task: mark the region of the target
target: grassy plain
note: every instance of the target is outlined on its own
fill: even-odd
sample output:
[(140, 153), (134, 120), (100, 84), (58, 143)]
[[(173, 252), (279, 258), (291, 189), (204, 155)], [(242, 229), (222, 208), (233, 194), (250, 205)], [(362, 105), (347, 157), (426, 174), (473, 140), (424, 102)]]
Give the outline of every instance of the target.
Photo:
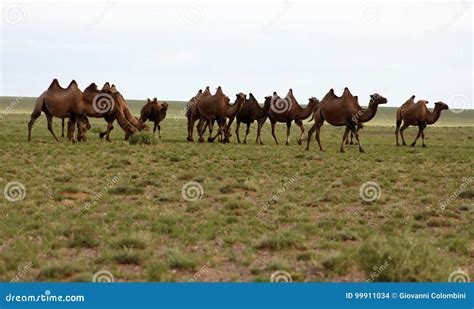
[[(23, 200), (12, 202), (0, 193), (0, 281), (91, 281), (94, 274), (101, 270), (110, 271), (117, 281), (267, 281), (275, 271), (287, 271), (294, 281), (446, 281), (452, 272), (460, 269), (474, 277), (474, 178), (473, 168), (474, 146), (474, 111), (442, 113), (440, 122), (426, 130), (427, 148), (395, 147), (394, 127), (394, 108), (382, 108), (375, 119), (361, 131), (362, 144), (367, 152), (361, 155), (355, 146), (347, 146), (345, 154), (338, 153), (342, 129), (324, 125), (321, 136), (326, 152), (320, 152), (313, 140), (310, 152), (295, 143), (299, 130), (294, 125), (289, 146), (273, 144), (268, 123), (264, 127), (263, 146), (255, 145), (255, 124), (252, 129), (248, 144), (237, 144), (233, 135), (231, 144), (187, 143), (183, 102), (173, 102), (162, 126), (162, 141), (154, 145), (130, 145), (117, 125), (112, 134), (112, 144), (99, 139), (97, 132), (105, 128), (104, 120), (92, 120), (93, 127), (85, 143), (55, 143), (47, 129), (44, 115), (34, 126), (32, 143), (26, 141), (26, 128), (33, 102), (32, 98), (22, 98), (0, 118), (0, 189), (14, 180), (24, 185), (26, 194)], [(202, 185), (202, 197), (196, 201), (185, 201), (181, 189), (191, 181)], [(370, 203), (361, 198), (360, 190), (373, 181), (380, 187), (378, 199)], [(1, 98), (0, 113), (12, 105), (13, 98)], [(132, 111), (137, 114), (143, 102), (129, 101)], [(284, 142), (285, 128), (280, 124), (277, 131), (280, 142)], [(411, 128), (406, 132), (407, 142), (413, 139), (417, 129)], [(60, 134), (60, 121), (55, 119), (55, 131)]]

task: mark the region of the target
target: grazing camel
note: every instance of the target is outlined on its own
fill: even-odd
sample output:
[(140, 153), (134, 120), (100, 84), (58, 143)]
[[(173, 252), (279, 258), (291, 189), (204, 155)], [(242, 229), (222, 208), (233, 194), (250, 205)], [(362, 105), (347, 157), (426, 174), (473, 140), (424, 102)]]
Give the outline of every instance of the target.
[[(198, 127), (199, 139), (199, 143), (204, 141), (203, 135), (205, 128), (205, 124), (212, 126), (213, 121), (217, 121), (219, 127), (216, 136), (208, 138), (208, 142), (213, 142), (217, 136), (222, 137), (222, 134), (225, 134), (223, 142), (229, 142), (230, 134), (230, 127), (237, 114), (245, 102), (245, 94), (241, 93), (236, 95), (236, 100), (234, 104), (229, 104), (230, 99), (223, 93), (221, 87), (219, 86), (215, 94), (203, 98), (197, 102), (197, 108), (200, 116), (201, 122)], [(228, 123), (226, 126), (226, 118), (230, 118)]]
[(161, 128), (160, 123), (166, 116), (167, 111), (168, 107), (168, 102), (161, 102), (154, 98), (153, 100), (147, 99), (147, 103), (142, 107), (140, 114), (140, 121), (144, 123), (148, 120), (154, 122), (153, 134), (158, 127), (158, 131), (159, 137), (161, 140), (161, 134), (160, 132)]
[(260, 106), (255, 98), (251, 92), (248, 100), (247, 98), (245, 104), (237, 114), (236, 119), (237, 124), (236, 127), (236, 134), (238, 142), (241, 143), (239, 133), (240, 127), (240, 123), (244, 123), (247, 125), (245, 137), (242, 143), (246, 144), (251, 124), (255, 121), (257, 121), (257, 134), (256, 143), (263, 145), (260, 134), (261, 134), (261, 129), (267, 118), (270, 107), (271, 100), (272, 96), (267, 96), (263, 107)]
[[(415, 103), (414, 100), (415, 96), (413, 96), (408, 100), (397, 110), (396, 119), (396, 128), (395, 132), (396, 138), (396, 145), (399, 146), (398, 133), (400, 133), (403, 145), (407, 146), (402, 132), (409, 126), (418, 126), (418, 133), (411, 146), (415, 147), (417, 141), (420, 136), (422, 137), (422, 147), (426, 147), (424, 140), (424, 130), (427, 126), (435, 123), (439, 118), (442, 111), (449, 109), (448, 105), (442, 102), (436, 102), (433, 112), (430, 112), (426, 106), (429, 102), (425, 100), (420, 100)], [(401, 127), (402, 121), (403, 125)]]
[(320, 140), (320, 130), (325, 121), (334, 126), (345, 126), (346, 128), (342, 140), (340, 151), (344, 153), (344, 143), (347, 138), (349, 131), (352, 131), (357, 140), (360, 152), (364, 152), (360, 142), (359, 136), (357, 129), (360, 123), (364, 123), (370, 121), (375, 115), (379, 104), (383, 104), (387, 103), (387, 99), (377, 93), (370, 95), (369, 107), (363, 109), (358, 103), (357, 97), (352, 96), (348, 88), (346, 87), (342, 96), (343, 97), (336, 97), (332, 88), (321, 101), (320, 106), (316, 111), (313, 116), (315, 122), (309, 131), (306, 150), (309, 150), (310, 139), (312, 135), (316, 130), (316, 139), (321, 151), (323, 151)]
[[(106, 82), (103, 87), (101, 91), (107, 93), (111, 94), (113, 97), (113, 103), (116, 104), (118, 109), (122, 111), (124, 116), (127, 120), (136, 130), (141, 131), (146, 127), (145, 124), (136, 117), (132, 115), (125, 100), (120, 92), (119, 93), (113, 83), (111, 87), (109, 83), (110, 82)], [(98, 133), (100, 138), (106, 137), (106, 140), (110, 142), (110, 134), (113, 129), (113, 123), (116, 118), (114, 113), (109, 113), (111, 114), (104, 115), (104, 119), (108, 122), (107, 126), (106, 131)], [(128, 139), (127, 133), (124, 139)]]
[(120, 125), (129, 137), (136, 130), (125, 117), (123, 109), (120, 108), (120, 104), (114, 104), (114, 102), (119, 102), (120, 98), (117, 93), (110, 90), (104, 91), (99, 91), (96, 85), (92, 84), (82, 92), (78, 87), (76, 82), (72, 81), (67, 89), (61, 88), (56, 78), (49, 87), (36, 101), (34, 109), (31, 115), (31, 119), (28, 125), (28, 141), (31, 141), (31, 134), (32, 128), (37, 118), (44, 112), (47, 117), (49, 130), (57, 141), (58, 140), (52, 129), (52, 117), (65, 118), (69, 118), (67, 136), (70, 141), (73, 140), (74, 129), (77, 121), (83, 117), (88, 117), (105, 118), (111, 115), (117, 118)]

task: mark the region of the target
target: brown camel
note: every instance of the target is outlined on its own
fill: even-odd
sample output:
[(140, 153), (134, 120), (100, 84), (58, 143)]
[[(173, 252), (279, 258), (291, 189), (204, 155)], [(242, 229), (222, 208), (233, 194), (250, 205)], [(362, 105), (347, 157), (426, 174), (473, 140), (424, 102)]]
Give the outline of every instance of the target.
[(158, 129), (159, 138), (161, 139), (161, 135), (160, 130), (161, 130), (160, 123), (166, 116), (167, 111), (168, 107), (168, 102), (161, 102), (154, 98), (153, 100), (147, 99), (147, 103), (142, 107), (140, 114), (140, 121), (144, 123), (148, 120), (154, 122), (154, 126), (153, 131), (155, 134), (157, 127)]
[(126, 118), (123, 111), (120, 107), (120, 104), (114, 104), (114, 102), (119, 102), (120, 98), (117, 92), (109, 91), (99, 91), (94, 83), (89, 86), (82, 92), (78, 87), (76, 82), (72, 81), (66, 90), (60, 86), (58, 81), (55, 78), (49, 87), (37, 100), (28, 125), (28, 139), (30, 142), (32, 128), (37, 118), (44, 112), (47, 117), (49, 130), (57, 141), (58, 140), (52, 129), (52, 117), (65, 118), (69, 118), (67, 136), (69, 140), (73, 140), (74, 129), (77, 121), (83, 117), (94, 117), (99, 118), (116, 117), (120, 125), (124, 130), (128, 136), (134, 133), (135, 129)]
[(370, 96), (369, 106), (364, 109), (358, 103), (357, 97), (352, 96), (348, 88), (346, 87), (342, 96), (343, 97), (336, 97), (332, 88), (321, 101), (320, 107), (316, 111), (313, 116), (315, 122), (311, 129), (309, 130), (306, 150), (309, 150), (310, 139), (312, 135), (316, 130), (316, 139), (321, 151), (323, 151), (320, 141), (320, 130), (325, 121), (334, 126), (345, 126), (346, 128), (342, 140), (340, 151), (344, 153), (344, 143), (347, 138), (349, 131), (352, 131), (357, 140), (360, 152), (364, 152), (360, 142), (359, 136), (357, 129), (360, 123), (365, 123), (372, 119), (375, 115), (379, 104), (383, 104), (387, 103), (387, 99), (380, 95), (375, 93)]
[[(212, 96), (208, 85), (203, 92), (201, 88), (196, 95), (187, 103), (186, 109), (187, 125), (188, 135), (187, 140), (192, 142), (194, 141), (193, 136), (194, 125), (197, 120), (199, 120), (197, 126), (199, 127), (201, 122), (198, 109), (197, 108), (197, 104), (203, 97)], [(212, 135), (212, 125), (209, 129)]]
[[(59, 142), (59, 140), (54, 133), (52, 123), (53, 117), (63, 118), (61, 119), (69, 118), (68, 127), (74, 127), (78, 118), (81, 118), (82, 123), (86, 124), (82, 114), (83, 103), (81, 90), (79, 89), (75, 80), (71, 81), (67, 88), (62, 88), (57, 79), (54, 79), (46, 91), (43, 92), (37, 99), (32, 113), (30, 122), (28, 124), (28, 141), (31, 141), (31, 134), (32, 128), (36, 120), (41, 115), (42, 111), (47, 117), (48, 129), (51, 133), (56, 141)], [(68, 128), (68, 140), (73, 141), (73, 137)], [(79, 134), (78, 139), (83, 141), (83, 137)], [(84, 130), (80, 129), (79, 133), (84, 133)], [(79, 123), (78, 129), (82, 127)]]
[[(216, 136), (208, 138), (208, 142), (213, 142), (218, 135), (221, 138), (224, 133), (223, 142), (229, 142), (230, 134), (230, 127), (237, 114), (245, 102), (245, 94), (241, 93), (236, 95), (236, 100), (234, 104), (229, 104), (229, 99), (222, 91), (221, 87), (219, 86), (215, 94), (210, 96), (204, 97), (197, 102), (197, 107), (200, 117), (201, 122), (198, 127), (199, 139), (200, 143), (204, 141), (203, 135), (206, 125), (212, 126), (213, 122), (217, 121), (219, 128)], [(229, 118), (228, 124), (226, 126), (226, 119)]]
[(274, 92), (269, 112), (269, 116), (272, 129), (272, 135), (276, 144), (278, 143), (275, 133), (275, 128), (276, 122), (281, 122), (286, 123), (287, 129), (286, 145), (289, 145), (289, 139), (291, 124), (293, 121), (301, 128), (301, 133), (297, 143), (302, 144), (302, 137), (304, 133), (304, 127), (302, 121), (308, 118), (319, 104), (319, 100), (315, 98), (310, 98), (308, 105), (302, 109), (293, 95), (292, 89), (290, 89), (287, 95), (283, 100)]
[(244, 105), (241, 109), (237, 114), (236, 119), (237, 124), (236, 127), (236, 134), (238, 142), (241, 143), (239, 133), (240, 127), (240, 123), (243, 123), (247, 125), (245, 137), (242, 143), (246, 144), (251, 124), (257, 121), (257, 134), (256, 143), (263, 145), (260, 134), (261, 134), (261, 129), (267, 118), (270, 107), (271, 99), (273, 97), (269, 96), (265, 97), (265, 102), (263, 107), (260, 106), (255, 98), (251, 92), (249, 96)]
[[(103, 87), (101, 91), (109, 94), (113, 96), (113, 102), (117, 109), (124, 112), (122, 113), (126, 119), (136, 130), (141, 131), (146, 127), (145, 124), (136, 117), (132, 115), (125, 100), (120, 92), (116, 89), (115, 85), (110, 86), (110, 85), (107, 81)], [(111, 141), (110, 134), (113, 129), (113, 123), (116, 118), (114, 113), (111, 113), (104, 117), (108, 124), (107, 125), (106, 131), (99, 133), (99, 137), (102, 138), (105, 136), (107, 141)], [(128, 139), (128, 135), (126, 133), (125, 139)]]
[[(396, 121), (396, 128), (395, 132), (396, 136), (396, 145), (399, 146), (398, 133), (400, 133), (403, 145), (406, 146), (406, 143), (404, 139), (403, 132), (408, 126), (418, 126), (418, 133), (411, 146), (415, 147), (417, 141), (420, 136), (422, 137), (422, 147), (426, 147), (424, 140), (424, 130), (427, 126), (435, 123), (439, 118), (443, 110), (447, 110), (449, 109), (448, 105), (442, 102), (436, 102), (433, 112), (430, 112), (426, 106), (429, 102), (425, 100), (420, 100), (415, 103), (414, 100), (415, 96), (413, 96), (397, 110)], [(403, 125), (401, 125), (403, 121)]]

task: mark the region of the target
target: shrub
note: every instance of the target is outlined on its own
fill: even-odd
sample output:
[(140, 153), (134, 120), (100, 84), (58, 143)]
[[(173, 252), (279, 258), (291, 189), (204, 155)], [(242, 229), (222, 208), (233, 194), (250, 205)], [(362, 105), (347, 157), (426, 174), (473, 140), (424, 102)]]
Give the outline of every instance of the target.
[(140, 144), (152, 145), (158, 143), (158, 140), (152, 132), (145, 131), (141, 131), (132, 135), (129, 139), (129, 144), (133, 145)]

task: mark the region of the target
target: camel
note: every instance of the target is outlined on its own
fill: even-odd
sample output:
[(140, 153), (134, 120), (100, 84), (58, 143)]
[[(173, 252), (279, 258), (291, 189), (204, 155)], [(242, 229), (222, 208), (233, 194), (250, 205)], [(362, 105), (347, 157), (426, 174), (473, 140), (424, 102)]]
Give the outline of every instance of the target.
[(316, 130), (316, 139), (321, 151), (323, 151), (320, 140), (320, 130), (325, 121), (334, 126), (346, 126), (345, 132), (344, 132), (340, 149), (340, 152), (344, 152), (344, 143), (347, 138), (349, 131), (352, 131), (357, 141), (360, 152), (364, 152), (360, 142), (359, 135), (356, 128), (362, 123), (370, 121), (375, 115), (379, 104), (383, 104), (387, 103), (387, 99), (377, 93), (370, 95), (370, 101), (368, 107), (364, 109), (358, 103), (357, 97), (352, 96), (347, 86), (344, 90), (342, 97), (336, 96), (332, 88), (321, 101), (320, 106), (315, 112), (313, 116), (315, 122), (309, 131), (306, 150), (309, 150), (310, 139), (312, 135)]
[[(115, 117), (128, 136), (134, 133), (135, 129), (126, 118), (119, 104), (114, 104), (114, 102), (119, 102), (120, 98), (118, 92), (114, 92), (110, 89), (106, 91), (99, 91), (94, 83), (93, 83), (82, 92), (78, 87), (74, 79), (66, 89), (60, 86), (58, 80), (55, 78), (48, 88), (36, 101), (34, 109), (31, 115), (31, 119), (28, 125), (28, 141), (31, 141), (31, 133), (33, 125), (42, 112), (45, 112), (48, 122), (48, 129), (52, 134), (56, 141), (59, 141), (52, 129), (52, 117), (65, 118), (69, 117), (67, 139), (74, 142), (73, 135), (76, 122), (84, 117), (94, 117), (98, 118)], [(77, 131), (82, 134), (81, 130)]]
[[(197, 102), (196, 106), (199, 113), (201, 122), (198, 126), (199, 142), (203, 142), (204, 140), (203, 135), (206, 125), (212, 126), (213, 122), (217, 121), (219, 127), (217, 135), (213, 137), (212, 136), (208, 138), (208, 142), (213, 142), (217, 136), (222, 137), (222, 134), (224, 134), (223, 142), (229, 142), (230, 134), (230, 127), (237, 114), (245, 102), (246, 95), (242, 93), (236, 94), (236, 100), (234, 104), (229, 104), (230, 99), (224, 94), (220, 86), (219, 86), (215, 94), (210, 96), (204, 97)], [(228, 124), (226, 124), (226, 118), (230, 118)]]
[[(199, 112), (197, 108), (197, 102), (201, 100), (203, 98), (211, 95), (210, 91), (209, 86), (207, 86), (204, 92), (200, 89), (196, 95), (188, 101), (186, 108), (187, 125), (188, 135), (187, 140), (191, 142), (193, 142), (194, 141), (193, 136), (194, 125), (197, 120), (199, 120), (198, 125), (197, 123), (198, 128), (200, 125), (200, 121)], [(208, 129), (210, 130), (210, 135), (212, 132), (212, 126)]]
[[(103, 87), (101, 91), (107, 93), (109, 93), (114, 96), (113, 102), (118, 105), (118, 109), (122, 111), (124, 116), (127, 120), (133, 127), (139, 131), (143, 130), (146, 127), (145, 124), (136, 117), (132, 115), (125, 100), (120, 92), (119, 93), (113, 83), (111, 87), (107, 81)], [(98, 133), (100, 138), (105, 137), (107, 141), (111, 142), (110, 134), (113, 129), (113, 123), (115, 120), (114, 113), (112, 113), (103, 118), (108, 122), (107, 126), (106, 131)], [(125, 139), (128, 139), (128, 135), (126, 133)]]
[(236, 134), (238, 143), (241, 143), (239, 133), (241, 123), (245, 123), (247, 125), (245, 137), (242, 143), (246, 144), (251, 124), (257, 121), (257, 134), (256, 143), (263, 145), (260, 134), (261, 134), (261, 129), (267, 118), (270, 107), (271, 99), (273, 97), (269, 96), (265, 97), (265, 102), (263, 107), (260, 107), (257, 101), (251, 92), (248, 100), (247, 98), (245, 104), (237, 114), (236, 119), (237, 124), (236, 127)]
[(166, 116), (167, 111), (168, 107), (168, 102), (161, 102), (154, 98), (153, 100), (147, 99), (147, 103), (142, 107), (140, 114), (140, 121), (144, 123), (148, 120), (153, 121), (154, 125), (153, 131), (155, 134), (157, 127), (158, 129), (159, 138), (161, 139), (161, 135), (160, 130), (161, 130), (160, 123)]
[[(54, 116), (62, 119), (69, 118), (68, 127), (76, 125), (77, 118), (82, 117), (80, 112), (82, 104), (82, 93), (78, 87), (75, 80), (71, 81), (67, 88), (62, 88), (57, 79), (54, 79), (46, 91), (43, 92), (36, 100), (34, 109), (31, 115), (31, 119), (28, 125), (28, 141), (31, 141), (31, 133), (33, 125), (42, 112), (46, 115), (48, 129), (51, 133), (56, 141), (60, 142), (53, 130), (52, 121)], [(74, 140), (72, 135), (70, 135), (68, 130), (68, 138), (71, 142)], [(78, 139), (82, 140), (79, 134)], [(83, 130), (78, 130), (78, 132), (83, 132)]]
[(314, 110), (319, 104), (319, 100), (313, 97), (309, 99), (309, 102), (307, 106), (303, 108), (299, 105), (293, 94), (292, 88), (289, 91), (286, 97), (282, 99), (274, 92), (269, 112), (269, 116), (272, 129), (272, 135), (276, 144), (278, 143), (275, 133), (275, 128), (276, 122), (281, 122), (286, 123), (287, 129), (286, 145), (289, 145), (289, 139), (291, 124), (293, 120), (301, 129), (301, 133), (297, 143), (301, 145), (304, 132), (303, 120), (307, 119), (312, 114)]
[(413, 96), (408, 100), (397, 110), (396, 119), (396, 128), (395, 132), (396, 138), (396, 145), (399, 146), (398, 133), (400, 133), (403, 145), (407, 146), (402, 132), (409, 126), (418, 126), (418, 133), (411, 146), (415, 147), (417, 141), (420, 136), (422, 137), (422, 147), (426, 147), (424, 140), (424, 130), (427, 126), (435, 123), (439, 118), (443, 110), (447, 110), (449, 109), (448, 105), (442, 102), (436, 102), (434, 109), (431, 113), (426, 106), (429, 102), (425, 100), (420, 100), (416, 103), (414, 102), (415, 96)]

